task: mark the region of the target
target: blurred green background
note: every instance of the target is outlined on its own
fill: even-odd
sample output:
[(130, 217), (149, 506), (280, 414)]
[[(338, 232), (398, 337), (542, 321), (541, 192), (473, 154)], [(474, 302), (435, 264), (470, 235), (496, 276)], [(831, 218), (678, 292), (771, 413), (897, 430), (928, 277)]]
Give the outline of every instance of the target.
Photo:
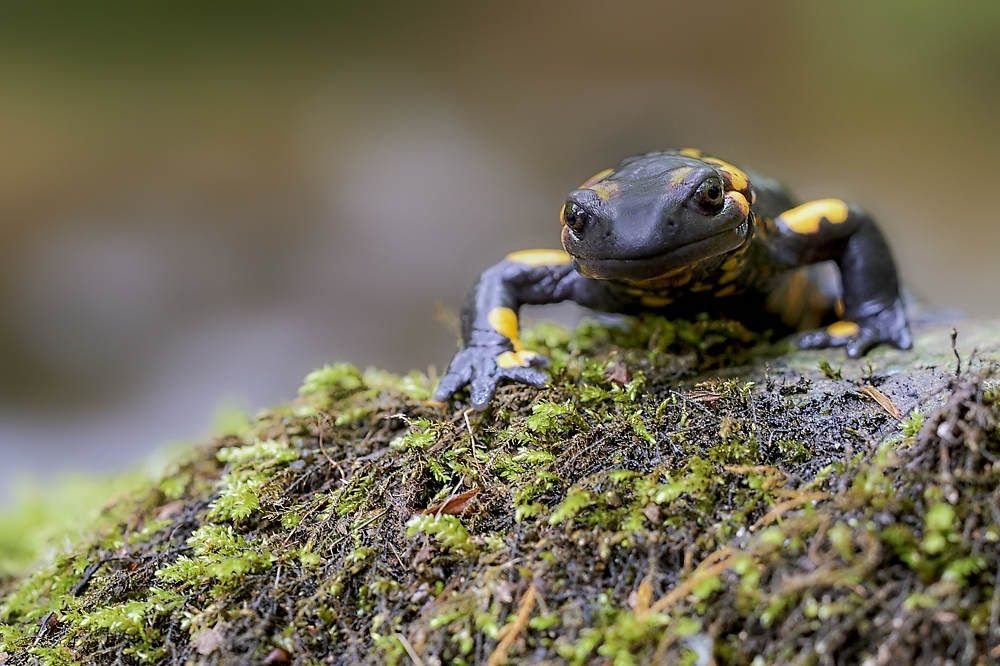
[(46, 477), (60, 470), (122, 468), (167, 440), (198, 437), (222, 403), (254, 407), (291, 397), (309, 368), (337, 359), (399, 371), (447, 364), (456, 340), (435, 317), (435, 300), (455, 309), (479, 272), (511, 250), (558, 245), (557, 212), (566, 193), (587, 177), (634, 152), (692, 145), (775, 176), (803, 197), (839, 196), (871, 209), (888, 234), (907, 285), (917, 293), (977, 316), (998, 316), (1000, 133), (1000, 3), (992, 2), (576, 2), (3, 3), (0, 16), (0, 499), (15, 474)]

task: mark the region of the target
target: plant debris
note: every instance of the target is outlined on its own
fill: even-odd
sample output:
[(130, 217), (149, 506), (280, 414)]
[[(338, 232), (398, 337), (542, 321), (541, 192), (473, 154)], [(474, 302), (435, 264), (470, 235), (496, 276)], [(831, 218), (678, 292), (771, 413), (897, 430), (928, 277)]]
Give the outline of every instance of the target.
[(891, 416), (896, 419), (902, 418), (902, 414), (890, 399), (873, 386), (867, 385), (859, 389), (860, 392), (870, 397), (874, 400)]
[(442, 514), (455, 515), (463, 515), (470, 505), (472, 499), (476, 497), (479, 493), (479, 489), (477, 488), (472, 490), (449, 497), (446, 501), (425, 509), (423, 513), (429, 515), (438, 515)]
[(867, 400), (840, 373), (862, 368), (851, 360), (835, 372), (812, 351), (787, 356), (735, 322), (645, 317), (617, 325), (586, 323), (572, 333), (546, 324), (523, 331), (525, 345), (551, 356), (553, 381), (547, 388), (503, 386), (487, 412), (470, 412), (462, 402), (431, 402), (432, 380), (420, 373), (398, 376), (339, 363), (309, 374), (297, 401), (263, 413), (243, 431), (221, 437), (169, 471), (155, 487), (118, 498), (92, 534), (29, 573), (0, 579), (0, 654), (5, 666), (36, 664), (483, 664), (830, 664), (985, 664), (1000, 658), (1000, 490), (998, 411), (986, 353), (957, 376), (930, 363), (908, 374), (885, 370), (906, 353), (882, 350), (863, 362), (885, 403), (910, 414), (898, 421), (881, 401)]

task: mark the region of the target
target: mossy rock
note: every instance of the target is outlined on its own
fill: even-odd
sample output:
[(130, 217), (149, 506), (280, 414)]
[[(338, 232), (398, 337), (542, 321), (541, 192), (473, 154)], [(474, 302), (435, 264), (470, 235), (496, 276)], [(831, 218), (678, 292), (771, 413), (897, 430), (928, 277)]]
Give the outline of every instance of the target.
[(583, 664), (945, 664), (993, 664), (1000, 644), (1000, 490), (998, 414), (990, 371), (1000, 356), (1000, 338), (989, 324), (960, 325), (960, 349), (979, 349), (960, 361), (947, 325), (918, 325), (914, 352), (879, 348), (863, 360), (847, 360), (841, 351), (800, 352), (767, 343), (733, 322), (643, 319), (616, 324), (586, 323), (572, 334), (544, 324), (525, 331), (525, 343), (553, 358), (553, 383), (542, 389), (506, 385), (483, 413), (429, 401), (432, 379), (415, 372), (405, 377), (332, 365), (309, 375), (297, 401), (262, 413), (245, 429), (194, 452), (156, 484), (115, 500), (89, 536), (27, 574), (0, 578), (0, 664), (26, 664)]

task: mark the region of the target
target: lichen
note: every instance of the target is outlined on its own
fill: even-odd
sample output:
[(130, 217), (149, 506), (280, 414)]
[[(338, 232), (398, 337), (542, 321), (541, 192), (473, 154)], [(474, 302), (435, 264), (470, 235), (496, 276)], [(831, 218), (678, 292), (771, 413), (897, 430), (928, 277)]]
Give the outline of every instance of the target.
[[(903, 352), (882, 351), (835, 369), (814, 351), (789, 355), (732, 321), (672, 321), (650, 317), (617, 324), (587, 322), (572, 333), (546, 324), (524, 331), (524, 343), (552, 357), (552, 384), (541, 389), (505, 385), (485, 413), (430, 401), (433, 378), (417, 373), (401, 376), (339, 363), (309, 374), (296, 401), (264, 412), (248, 425), (192, 453), (149, 487), (119, 496), (86, 536), (24, 574), (0, 580), (0, 664), (242, 664), (250, 662), (434, 664), (515, 663), (848, 664), (891, 657), (903, 663), (975, 663), (1000, 641), (997, 576), (1000, 529), (998, 411), (983, 357), (960, 377), (932, 366), (896, 374)], [(857, 388), (872, 385), (909, 416), (900, 422)]]

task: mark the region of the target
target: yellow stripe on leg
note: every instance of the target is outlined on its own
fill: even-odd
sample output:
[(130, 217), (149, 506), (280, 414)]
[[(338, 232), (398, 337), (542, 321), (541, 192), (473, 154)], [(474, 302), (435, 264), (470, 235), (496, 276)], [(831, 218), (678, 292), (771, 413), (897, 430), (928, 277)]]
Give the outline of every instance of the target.
[(513, 352), (509, 351), (501, 353), (496, 360), (498, 366), (502, 368), (521, 367), (525, 367), (529, 366), (532, 359), (539, 355), (535, 352), (526, 350), (522, 350), (517, 352)]
[(497, 307), (490, 311), (487, 318), (491, 327), (497, 332), (510, 340), (513, 346), (515, 352), (519, 352), (524, 348), (519, 339), (519, 333), (518, 318), (516, 313), (512, 309), (504, 307)]
[(842, 320), (834, 323), (827, 326), (826, 331), (831, 337), (838, 338), (849, 338), (858, 334), (860, 329), (856, 323)]
[(821, 220), (825, 218), (829, 222), (833, 224), (840, 224), (847, 219), (849, 211), (846, 203), (838, 199), (821, 199), (804, 204), (784, 212), (777, 218), (777, 222), (782, 223), (795, 233), (808, 234), (819, 232)]
[(572, 260), (571, 256), (563, 250), (541, 249), (535, 249), (531, 250), (517, 251), (506, 256), (507, 260), (517, 263), (524, 264), (529, 266), (552, 265), (562, 265), (568, 263)]
[(528, 367), (531, 361), (537, 357), (539, 353), (529, 350), (525, 350), (519, 338), (519, 328), (517, 315), (512, 309), (504, 307), (497, 307), (490, 311), (487, 318), (491, 327), (497, 332), (510, 340), (513, 350), (504, 352), (498, 355), (496, 361), (498, 366), (502, 368), (521, 367)]

